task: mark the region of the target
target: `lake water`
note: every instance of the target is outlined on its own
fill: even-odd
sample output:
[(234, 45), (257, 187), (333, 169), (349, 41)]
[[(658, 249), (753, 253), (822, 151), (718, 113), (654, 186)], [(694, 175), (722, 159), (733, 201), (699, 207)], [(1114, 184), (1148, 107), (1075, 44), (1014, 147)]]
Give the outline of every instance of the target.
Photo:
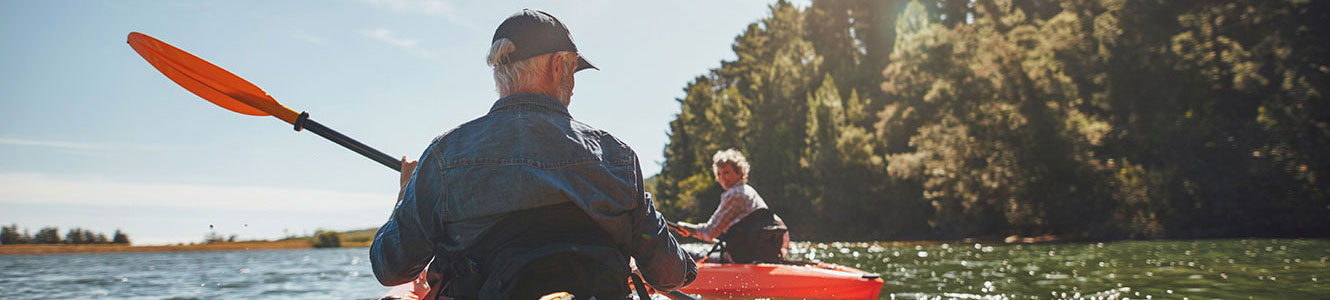
[[(854, 267), (881, 274), (886, 281), (882, 299), (1048, 299), (1071, 298), (1134, 299), (1330, 299), (1330, 240), (1243, 240), (1143, 241), (1023, 245), (986, 244), (898, 245), (879, 243), (799, 243), (795, 255)], [(108, 254), (24, 255), (0, 256), (0, 299), (64, 298), (75, 299), (374, 299), (386, 291), (373, 277), (367, 259), (367, 248), (255, 251)], [(697, 250), (705, 245), (688, 245)]]

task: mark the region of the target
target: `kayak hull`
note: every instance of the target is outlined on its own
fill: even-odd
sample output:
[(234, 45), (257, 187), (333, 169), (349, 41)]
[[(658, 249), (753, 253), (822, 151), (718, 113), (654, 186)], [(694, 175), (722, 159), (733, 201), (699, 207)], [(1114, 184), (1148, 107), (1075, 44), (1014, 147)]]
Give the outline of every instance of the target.
[[(884, 283), (882, 279), (861, 270), (833, 264), (813, 264), (797, 265), (775, 264), (732, 264), (700, 263), (698, 276), (694, 282), (679, 291), (692, 295), (755, 298), (832, 299), (877, 299)], [(387, 299), (421, 299), (430, 289), (423, 276), (414, 282), (396, 286), (383, 296)]]
[(864, 271), (848, 267), (831, 264), (786, 265), (782, 264), (730, 264), (700, 263), (698, 278), (691, 284), (681, 289), (684, 293), (700, 295), (775, 298), (824, 299), (877, 299), (884, 283), (877, 275), (867, 275)]

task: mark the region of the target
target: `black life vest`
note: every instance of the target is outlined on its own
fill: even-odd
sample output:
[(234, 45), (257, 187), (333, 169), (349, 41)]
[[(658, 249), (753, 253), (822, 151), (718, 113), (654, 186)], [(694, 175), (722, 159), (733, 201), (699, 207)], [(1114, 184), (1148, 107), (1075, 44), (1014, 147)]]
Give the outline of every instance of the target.
[(447, 286), (440, 295), (460, 299), (535, 299), (543, 295), (560, 291), (571, 293), (582, 300), (594, 295), (599, 299), (621, 299), (628, 294), (627, 280), (629, 271), (627, 256), (614, 244), (608, 233), (575, 204), (565, 203), (550, 206), (513, 212), (483, 234), (476, 243), (459, 253), (446, 254), (451, 264), (444, 266), (430, 266), (431, 270), (442, 274)]
[(730, 254), (730, 258), (737, 263), (751, 263), (755, 262), (778, 263), (782, 261), (781, 252), (788, 229), (780, 218), (766, 208), (761, 208), (750, 213), (738, 222), (733, 225), (723, 234), (717, 238), (723, 242), (725, 251)]

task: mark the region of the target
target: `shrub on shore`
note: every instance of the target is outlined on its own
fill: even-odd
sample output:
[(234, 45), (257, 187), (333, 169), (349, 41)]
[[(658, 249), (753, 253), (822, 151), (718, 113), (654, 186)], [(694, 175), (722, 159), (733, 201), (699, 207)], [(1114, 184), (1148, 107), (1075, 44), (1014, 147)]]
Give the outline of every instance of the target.
[(340, 232), (319, 230), (316, 233), (313, 240), (313, 247), (318, 248), (336, 248), (341, 247), (341, 242), (342, 236)]

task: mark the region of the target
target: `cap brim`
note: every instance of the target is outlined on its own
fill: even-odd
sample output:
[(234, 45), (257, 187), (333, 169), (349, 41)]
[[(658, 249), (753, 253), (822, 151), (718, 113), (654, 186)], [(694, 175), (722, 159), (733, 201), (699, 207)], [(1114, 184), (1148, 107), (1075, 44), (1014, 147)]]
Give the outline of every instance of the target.
[(594, 69), (599, 70), (599, 68), (593, 65), (583, 56), (579, 54), (578, 57), (578, 64), (577, 68), (574, 72), (580, 71), (586, 69)]

